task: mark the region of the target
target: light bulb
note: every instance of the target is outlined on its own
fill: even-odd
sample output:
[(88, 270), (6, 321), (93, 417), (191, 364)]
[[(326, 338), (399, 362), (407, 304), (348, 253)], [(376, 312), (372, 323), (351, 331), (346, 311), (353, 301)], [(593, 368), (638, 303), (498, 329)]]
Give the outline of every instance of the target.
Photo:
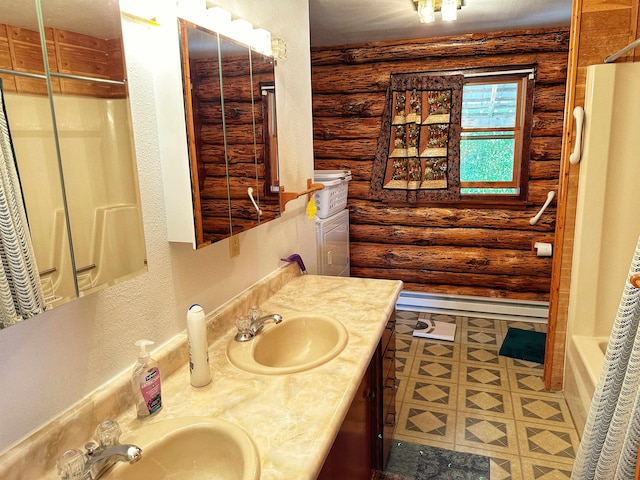
[(231, 13), (220, 7), (211, 7), (213, 8), (208, 8), (206, 12), (207, 24), (206, 26), (217, 32), (224, 34), (229, 28), (232, 18)]
[(419, 0), (418, 7), (418, 11), (419, 19), (421, 23), (431, 23), (435, 21), (435, 15), (433, 3), (433, 0)]
[(442, 18), (443, 21), (453, 21), (457, 19), (457, 0), (442, 0), (442, 4), (441, 8)]
[(264, 29), (260, 28), (255, 28), (253, 31), (252, 45), (255, 50), (263, 54), (268, 56), (272, 56), (271, 37), (270, 32)]

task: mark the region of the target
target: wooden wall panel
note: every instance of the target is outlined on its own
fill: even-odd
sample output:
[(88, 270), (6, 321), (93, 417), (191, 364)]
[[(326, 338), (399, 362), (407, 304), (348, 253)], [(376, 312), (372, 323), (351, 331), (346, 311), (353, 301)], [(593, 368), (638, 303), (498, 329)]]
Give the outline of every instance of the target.
[[(81, 76), (120, 81), (124, 80), (124, 65), (122, 56), (120, 39), (104, 40), (58, 29), (46, 28), (47, 53), (50, 71)], [(43, 75), (44, 71), (43, 58), (39, 32), (9, 25), (0, 25), (0, 68)], [(104, 98), (123, 98), (127, 95), (125, 86), (57, 78), (53, 77), (51, 83), (53, 92)], [(1, 74), (5, 91), (46, 95), (47, 88), (44, 80), (16, 76), (9, 74)]]
[[(312, 49), (312, 78), (314, 125), (314, 156), (316, 169), (349, 169), (354, 174), (349, 186), (348, 207), (351, 212), (351, 271), (354, 276), (399, 279), (405, 281), (405, 290), (518, 299), (547, 300), (549, 296), (552, 259), (536, 256), (531, 247), (535, 241), (554, 242), (555, 206), (551, 207), (533, 228), (528, 222), (544, 202), (549, 191), (557, 189), (560, 168), (569, 32), (566, 28), (468, 35), (416, 41), (404, 41)], [(466, 204), (419, 206), (390, 205), (371, 199), (369, 193), (372, 166), (375, 155), (386, 91), (391, 74), (499, 66), (504, 67), (534, 65), (536, 69), (532, 146), (528, 165), (529, 185), (527, 203), (511, 208), (499, 204), (480, 208)]]

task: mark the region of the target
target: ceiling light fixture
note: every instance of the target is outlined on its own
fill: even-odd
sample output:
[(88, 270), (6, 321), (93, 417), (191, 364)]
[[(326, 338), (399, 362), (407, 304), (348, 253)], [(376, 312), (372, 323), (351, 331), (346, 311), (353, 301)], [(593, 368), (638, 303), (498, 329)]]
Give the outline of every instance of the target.
[(421, 23), (433, 23), (435, 20), (435, 12), (441, 12), (443, 21), (452, 21), (457, 19), (457, 10), (461, 9), (464, 4), (464, 0), (412, 0), (417, 11), (419, 19)]

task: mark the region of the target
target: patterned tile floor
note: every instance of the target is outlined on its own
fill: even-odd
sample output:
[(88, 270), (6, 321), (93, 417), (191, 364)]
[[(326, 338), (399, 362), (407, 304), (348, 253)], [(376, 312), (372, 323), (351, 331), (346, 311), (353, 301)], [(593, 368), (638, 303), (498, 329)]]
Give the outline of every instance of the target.
[[(470, 317), (397, 311), (397, 371), (400, 383), (397, 399), (397, 419), (394, 439), (487, 456), (491, 458), (491, 480), (561, 480), (569, 478), (579, 440), (563, 395), (559, 392), (545, 392), (542, 379), (543, 365), (500, 356), (498, 352), (509, 326), (544, 331), (546, 325)], [(417, 320), (430, 317), (438, 321), (455, 322), (457, 326), (454, 342), (441, 341), (412, 337)]]

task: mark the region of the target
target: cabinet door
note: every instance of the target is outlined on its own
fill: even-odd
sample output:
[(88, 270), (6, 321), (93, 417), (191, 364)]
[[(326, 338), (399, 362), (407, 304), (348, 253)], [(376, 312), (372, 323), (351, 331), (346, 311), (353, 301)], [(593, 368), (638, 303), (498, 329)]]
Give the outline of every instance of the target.
[[(318, 478), (320, 480), (335, 480), (339, 479), (360, 480), (370, 480), (373, 462), (373, 451), (372, 447), (374, 408), (373, 376), (377, 370), (370, 365), (365, 374), (354, 399)], [(375, 355), (374, 359), (379, 359), (379, 355)]]

